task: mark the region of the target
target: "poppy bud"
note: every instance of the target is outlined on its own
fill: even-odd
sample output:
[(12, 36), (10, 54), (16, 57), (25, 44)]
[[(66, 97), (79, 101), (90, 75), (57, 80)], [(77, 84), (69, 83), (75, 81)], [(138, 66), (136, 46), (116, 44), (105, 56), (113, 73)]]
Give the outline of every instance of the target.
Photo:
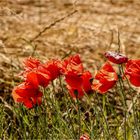
[(107, 51), (105, 54), (105, 56), (107, 59), (113, 63), (118, 64), (126, 63), (128, 60), (128, 59), (125, 55), (115, 52)]

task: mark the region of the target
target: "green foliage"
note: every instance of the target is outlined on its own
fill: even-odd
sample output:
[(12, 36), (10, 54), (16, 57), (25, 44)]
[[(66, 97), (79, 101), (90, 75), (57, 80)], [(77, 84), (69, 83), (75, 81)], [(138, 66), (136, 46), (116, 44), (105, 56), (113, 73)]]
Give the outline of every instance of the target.
[[(136, 91), (132, 90), (132, 88), (127, 86), (121, 86), (118, 84), (114, 89), (114, 91), (109, 92), (105, 95), (101, 95), (97, 93), (92, 93), (86, 96), (81, 100), (73, 100), (65, 88), (65, 85), (62, 85), (62, 81), (59, 88), (55, 85), (49, 87), (45, 89), (40, 88), (44, 93), (42, 105), (40, 106), (36, 106), (32, 109), (27, 109), (20, 104), (12, 106), (12, 110), (8, 109), (2, 102), (0, 105), (0, 139), (40, 139), (55, 140), (74, 139), (79, 139), (79, 136), (86, 133), (90, 136), (90, 139), (96, 140), (100, 139), (101, 140), (139, 140), (140, 138), (140, 113), (138, 109), (139, 103)], [(126, 94), (130, 94), (130, 99), (128, 100)], [(125, 100), (126, 104), (123, 104)], [(124, 93), (126, 95), (123, 97)], [(127, 103), (129, 100), (129, 105)]]

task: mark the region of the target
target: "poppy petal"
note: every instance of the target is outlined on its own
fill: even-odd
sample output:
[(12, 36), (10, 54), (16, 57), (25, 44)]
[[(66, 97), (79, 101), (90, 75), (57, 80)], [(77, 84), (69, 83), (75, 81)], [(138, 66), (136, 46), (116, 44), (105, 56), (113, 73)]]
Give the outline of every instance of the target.
[(117, 74), (110, 63), (108, 62), (106, 62), (101, 68), (95, 76), (95, 79), (93, 81), (92, 89), (99, 92), (100, 93), (104, 93), (108, 91), (110, 89), (115, 85), (117, 80), (118, 80), (118, 78)]
[(126, 63), (125, 74), (129, 79), (131, 84), (137, 87), (139, 87), (140, 85), (140, 60), (130, 60)]

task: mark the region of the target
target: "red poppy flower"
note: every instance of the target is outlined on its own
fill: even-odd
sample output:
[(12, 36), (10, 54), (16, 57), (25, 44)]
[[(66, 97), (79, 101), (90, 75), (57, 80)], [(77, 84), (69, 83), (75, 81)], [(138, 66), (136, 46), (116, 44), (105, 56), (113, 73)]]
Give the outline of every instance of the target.
[(106, 62), (104, 65), (98, 72), (95, 76), (95, 80), (94, 78), (92, 88), (94, 90), (96, 90), (101, 93), (105, 93), (106, 92), (113, 87), (118, 79), (118, 77), (115, 71), (112, 66), (109, 62)]
[(66, 64), (66, 65), (70, 63), (74, 64), (75, 65), (81, 64), (82, 63), (81, 60), (80, 55), (78, 54), (74, 55), (73, 55), (65, 59), (64, 61)]
[(77, 89), (82, 87), (82, 84), (83, 80), (81, 76), (82, 75), (78, 75), (73, 72), (68, 72), (66, 76), (65, 74), (65, 80), (68, 85), (73, 88)]
[(71, 71), (72, 72), (76, 73), (77, 74), (82, 74), (84, 69), (79, 55), (72, 55), (74, 56), (69, 56), (71, 57), (67, 58), (62, 62), (61, 71), (62, 74), (66, 74)]
[(30, 57), (26, 59), (25, 59), (24, 63), (24, 67), (27, 71), (28, 68), (28, 70), (36, 68), (42, 63), (37, 59)]
[(38, 88), (39, 85), (45, 87), (49, 84), (50, 81), (55, 79), (56, 78), (61, 74), (60, 71), (60, 63), (59, 65), (60, 61), (58, 60), (51, 60), (47, 62), (44, 64), (40, 63), (40, 61), (36, 59), (29, 57), (31, 58), (26, 59), (24, 63), (25, 65), (25, 70), (22, 74), (24, 78), (25, 81), (28, 82), (34, 86), (34, 88)]
[(110, 61), (116, 64), (120, 64), (125, 63), (129, 60), (128, 59), (125, 55), (115, 52), (108, 51), (105, 53), (105, 57)]
[(91, 84), (92, 76), (90, 72), (89, 71), (85, 71), (82, 75), (81, 78), (82, 76), (83, 83), (82, 81), (82, 86), (85, 92), (87, 93), (91, 91), (92, 91)]
[(23, 103), (27, 108), (32, 108), (36, 105), (40, 105), (42, 101), (41, 102), (41, 98), (43, 94), (37, 89), (33, 88), (33, 86), (28, 83), (25, 83), (25, 82), (21, 84), (14, 88), (12, 94), (14, 101), (17, 102)]
[(139, 87), (140, 85), (140, 60), (129, 60), (126, 65), (125, 72), (125, 73), (128, 77), (131, 83), (132, 84), (137, 87)]
[(40, 61), (39, 60), (35, 58), (30, 57), (26, 59), (25, 59), (23, 63), (24, 63), (24, 71), (19, 74), (19, 76), (25, 80), (26, 80), (26, 77), (28, 73), (34, 70), (38, 69), (39, 66), (42, 65)]
[(80, 140), (90, 140), (89, 136), (86, 134), (82, 134), (84, 135), (80, 136)]
[(67, 84), (71, 87), (76, 89), (81, 88), (83, 88), (85, 92), (87, 92), (93, 89), (91, 89), (91, 84), (90, 80), (92, 79), (92, 76), (90, 72), (89, 71), (85, 71), (82, 75), (78, 75), (72, 72), (70, 72), (66, 75), (65, 76), (65, 80)]
[(42, 72), (45, 73), (45, 71), (49, 71), (50, 72), (50, 76), (51, 80), (52, 80), (56, 79), (59, 75), (60, 77), (61, 72), (60, 74), (60, 63), (62, 63), (58, 60), (51, 60), (47, 62), (43, 65), (42, 70)]
[(48, 86), (48, 85), (50, 81), (50, 74), (47, 70), (45, 73), (45, 74), (41, 72), (38, 70), (33, 70), (35, 71), (31, 71), (26, 74), (26, 82), (30, 83), (34, 88), (38, 88), (40, 86), (44, 87)]
[(82, 98), (84, 94), (83, 87), (82, 89), (83, 80), (81, 75), (78, 75), (73, 72), (69, 72), (66, 76), (65, 74), (65, 80), (68, 85), (67, 86), (67, 87), (72, 98)]
[[(78, 75), (74, 73), (70, 72), (66, 75), (65, 76), (66, 83), (68, 84), (68, 88), (70, 92), (70, 95), (74, 98), (79, 98), (83, 97), (83, 96), (85, 92), (88, 93), (92, 90), (90, 81), (92, 78), (92, 76), (90, 72), (89, 71), (85, 71), (82, 75)], [(76, 97), (75, 93), (76, 91), (78, 95)]]
[(67, 87), (69, 91), (70, 96), (73, 98), (81, 99), (84, 95), (84, 92), (82, 88), (78, 88), (76, 89), (72, 87), (71, 88), (68, 84)]

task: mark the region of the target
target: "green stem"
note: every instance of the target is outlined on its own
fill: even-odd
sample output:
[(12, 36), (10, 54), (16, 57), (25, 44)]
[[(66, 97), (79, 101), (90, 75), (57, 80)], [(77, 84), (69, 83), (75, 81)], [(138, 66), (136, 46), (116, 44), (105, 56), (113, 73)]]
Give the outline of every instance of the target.
[(78, 138), (76, 139), (79, 139), (81, 134), (81, 117), (80, 104), (79, 99), (76, 99), (78, 108), (78, 126), (79, 124), (78, 132), (79, 130), (78, 134)]
[(63, 94), (64, 91), (62, 81), (60, 75), (59, 77), (59, 81), (62, 92)]
[(98, 92), (94, 92), (96, 93), (96, 95), (99, 105), (102, 115), (106, 125), (106, 129), (108, 134), (108, 139), (112, 137), (111, 136), (109, 130), (109, 126), (106, 118), (103, 110), (101, 105), (100, 104), (99, 99), (97, 93)]
[[(72, 120), (71, 113), (69, 113), (69, 108), (68, 103), (69, 103), (72, 105), (72, 102), (70, 98), (69, 102), (66, 100), (67, 99), (69, 99), (69, 98), (67, 94), (66, 95), (65, 93), (66, 97), (64, 101), (65, 101), (66, 105), (66, 108), (68, 113), (68, 117), (70, 121), (70, 124), (72, 128), (72, 132), (73, 136), (72, 134), (73, 139), (76, 139), (77, 138), (75, 133), (74, 124), (73, 125)], [(68, 129), (68, 131), (69, 131), (69, 130)]]
[[(136, 115), (135, 112), (134, 100), (133, 96), (131, 100), (132, 102), (132, 107), (134, 120), (134, 124), (137, 131), (137, 136), (139, 140), (140, 138), (140, 133), (138, 132), (140, 132), (138, 124), (138, 120)], [(128, 86), (130, 90), (130, 93), (135, 92), (135, 91), (131, 86), (127, 77), (125, 74), (124, 70), (122, 65), (121, 64), (121, 69), (123, 74), (126, 79)]]
[(127, 110), (126, 97), (124, 93), (125, 92), (124, 87), (125, 89), (123, 81), (121, 76), (123, 75), (123, 71), (122, 73), (123, 69), (121, 65), (119, 65), (119, 76), (120, 74), (119, 81), (120, 88), (121, 90), (120, 95), (121, 95), (124, 108), (124, 118), (125, 116), (124, 121), (124, 140), (127, 140), (127, 126), (126, 122)]

